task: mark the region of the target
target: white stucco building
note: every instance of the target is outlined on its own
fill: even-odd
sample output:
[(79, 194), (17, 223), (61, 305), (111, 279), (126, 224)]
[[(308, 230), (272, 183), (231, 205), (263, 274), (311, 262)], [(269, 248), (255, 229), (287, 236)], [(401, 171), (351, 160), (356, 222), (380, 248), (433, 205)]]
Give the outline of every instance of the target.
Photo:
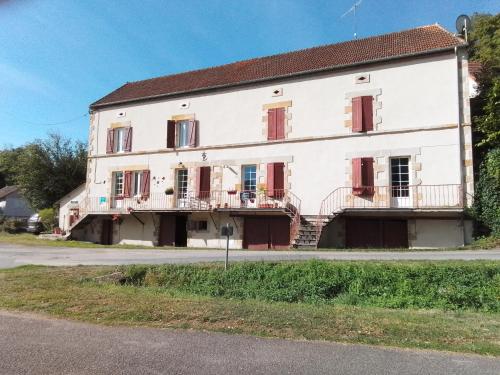
[(78, 202), (78, 220), (64, 224), (74, 237), (98, 242), (199, 247), (223, 247), (221, 227), (228, 223), (235, 228), (230, 244), (234, 248), (264, 249), (297, 246), (350, 247), (435, 247), (463, 245), (470, 237), (470, 226), (463, 216), (463, 210), (472, 197), (473, 185), (468, 73), (466, 43), (436, 24), (385, 35), (319, 47), (126, 84), (91, 105), (87, 183)]

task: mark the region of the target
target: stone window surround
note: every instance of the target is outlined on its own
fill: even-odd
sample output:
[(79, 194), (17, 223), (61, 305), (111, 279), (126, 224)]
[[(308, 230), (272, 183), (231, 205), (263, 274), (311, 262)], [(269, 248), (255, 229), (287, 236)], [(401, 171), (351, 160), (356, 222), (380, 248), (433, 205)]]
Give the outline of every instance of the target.
[(419, 185), (422, 183), (421, 178), (422, 164), (420, 159), (421, 157), (421, 148), (405, 148), (403, 149), (381, 150), (374, 151), (346, 153), (345, 162), (346, 160), (346, 180), (345, 187), (352, 187), (352, 168), (351, 159), (359, 157), (373, 157), (374, 161), (374, 182), (375, 186), (390, 186), (390, 159), (394, 157), (410, 157), (410, 185)]
[(263, 126), (262, 135), (265, 141), (274, 142), (267, 139), (268, 135), (268, 109), (283, 108), (285, 109), (285, 139), (287, 139), (292, 131), (292, 112), (291, 114), (292, 101), (290, 100), (288, 101), (283, 101), (272, 103), (264, 104), (262, 107), (263, 114), (262, 119)]
[[(183, 163), (183, 168), (188, 169), (188, 186), (192, 191), (196, 191), (195, 180), (196, 168), (206, 166), (211, 167), (211, 190), (222, 190), (223, 169), (227, 166), (237, 167), (238, 174), (241, 178), (241, 166), (246, 165), (253, 164), (257, 165), (257, 189), (266, 189), (267, 171), (267, 163), (283, 162), (285, 165), (284, 169), (285, 181), (285, 188), (290, 190), (292, 186), (290, 179), (292, 173), (291, 166), (293, 162), (293, 156), (286, 156), (282, 157), (278, 156), (277, 157), (238, 159), (217, 160), (202, 162), (189, 162)], [(179, 168), (179, 164), (170, 164), (171, 173), (171, 177), (170, 181), (175, 181), (175, 170)], [(237, 183), (234, 187), (235, 190), (241, 190), (241, 183)]]
[(352, 98), (360, 96), (374, 96), (373, 113), (373, 131), (379, 130), (382, 122), (381, 112), (382, 108), (382, 103), (381, 99), (382, 93), (382, 89), (368, 89), (364, 90), (358, 90), (345, 93), (344, 122), (344, 127), (348, 128), (352, 128)]

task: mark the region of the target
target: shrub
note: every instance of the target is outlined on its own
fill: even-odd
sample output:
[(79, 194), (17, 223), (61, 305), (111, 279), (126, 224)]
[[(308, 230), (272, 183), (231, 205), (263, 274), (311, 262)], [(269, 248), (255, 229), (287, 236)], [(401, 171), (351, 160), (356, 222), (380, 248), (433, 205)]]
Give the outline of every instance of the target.
[(391, 308), (438, 308), (456, 310), (467, 310), (500, 311), (500, 264), (483, 262), (465, 263), (385, 263), (309, 261), (301, 263), (239, 263), (232, 265), (227, 272), (218, 266), (192, 265), (134, 266), (123, 268), (130, 284), (137, 285), (161, 287), (194, 294), (228, 298), (245, 299), (251, 298), (269, 301), (323, 303), (375, 306)]
[(17, 219), (5, 219), (2, 224), (3, 230), (9, 233), (17, 233), (22, 231), (25, 230), (26, 226), (26, 222), (25, 220)]
[(56, 223), (55, 210), (52, 208), (47, 208), (39, 211), (39, 217), (41, 222), (43, 226), (46, 231), (52, 231)]

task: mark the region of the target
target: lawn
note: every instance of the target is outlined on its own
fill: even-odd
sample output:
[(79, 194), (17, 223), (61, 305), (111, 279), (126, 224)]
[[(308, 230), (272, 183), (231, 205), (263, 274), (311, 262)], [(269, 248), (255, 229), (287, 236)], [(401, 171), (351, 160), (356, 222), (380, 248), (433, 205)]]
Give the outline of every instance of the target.
[[(440, 308), (427, 309), (409, 308), (381, 308), (367, 304), (353, 305), (347, 300), (337, 303), (303, 299), (298, 302), (276, 302), (258, 296), (254, 298), (206, 295), (193, 289), (183, 289), (173, 284), (166, 286), (160, 282), (136, 278), (134, 283), (130, 276), (139, 274), (126, 267), (118, 268), (129, 276), (129, 284), (98, 283), (93, 278), (115, 271), (117, 267), (51, 267), (25, 266), (16, 269), (0, 270), (0, 308), (13, 310), (37, 312), (57, 317), (109, 325), (115, 325), (199, 329), (215, 331), (294, 339), (320, 340), (454, 351), (500, 356), (500, 313), (469, 308), (448, 310)], [(478, 287), (486, 282), (485, 288), (496, 287), (490, 283), (497, 275), (485, 276), (489, 281), (481, 281), (481, 276), (476, 274), (472, 278)], [(217, 269), (220, 265), (178, 267), (178, 275), (186, 274), (188, 268)], [(491, 271), (499, 268), (497, 262), (471, 262), (476, 268), (486, 263)], [(460, 262), (438, 262), (450, 266)], [(458, 269), (457, 276), (464, 270)]]
[[(0, 243), (6, 243), (17, 244), (27, 246), (69, 247), (82, 248), (110, 248), (133, 249), (148, 249), (171, 250), (177, 250), (179, 249), (186, 250), (186, 248), (165, 247), (157, 247), (134, 245), (102, 245), (88, 242), (69, 240), (57, 240), (41, 239), (32, 234), (27, 233), (9, 234), (0, 230)], [(487, 238), (481, 239), (468, 246), (455, 248), (425, 249), (389, 249), (385, 248), (379, 249), (372, 248), (364, 249), (324, 248), (316, 249), (301, 249), (301, 251), (365, 251), (374, 252), (381, 251), (385, 252), (390, 251), (432, 251), (463, 250), (474, 250), (500, 248), (500, 238)], [(214, 249), (202, 248), (205, 250), (212, 250)]]

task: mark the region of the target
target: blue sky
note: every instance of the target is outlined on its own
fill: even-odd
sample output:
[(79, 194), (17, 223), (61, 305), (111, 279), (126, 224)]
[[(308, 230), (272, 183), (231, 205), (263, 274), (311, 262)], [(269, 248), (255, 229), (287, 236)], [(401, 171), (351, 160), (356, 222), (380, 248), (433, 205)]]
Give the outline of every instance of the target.
[[(275, 0), (232, 1), (212, 0), (150, 1), (108, 0), (0, 0), (0, 147), (8, 145), (16, 146), (43, 136), (49, 131), (55, 131), (83, 141), (87, 140), (88, 122), (88, 105), (128, 81), (133, 81), (245, 59), (351, 39), (353, 35), (353, 17), (339, 18), (356, 0), (307, 1)], [(500, 12), (500, 2), (496, 0), (363, 0), (358, 16), (358, 36), (362, 37), (400, 30), (437, 22), (453, 32), (456, 16), (462, 13), (484, 12), (495, 13)]]

